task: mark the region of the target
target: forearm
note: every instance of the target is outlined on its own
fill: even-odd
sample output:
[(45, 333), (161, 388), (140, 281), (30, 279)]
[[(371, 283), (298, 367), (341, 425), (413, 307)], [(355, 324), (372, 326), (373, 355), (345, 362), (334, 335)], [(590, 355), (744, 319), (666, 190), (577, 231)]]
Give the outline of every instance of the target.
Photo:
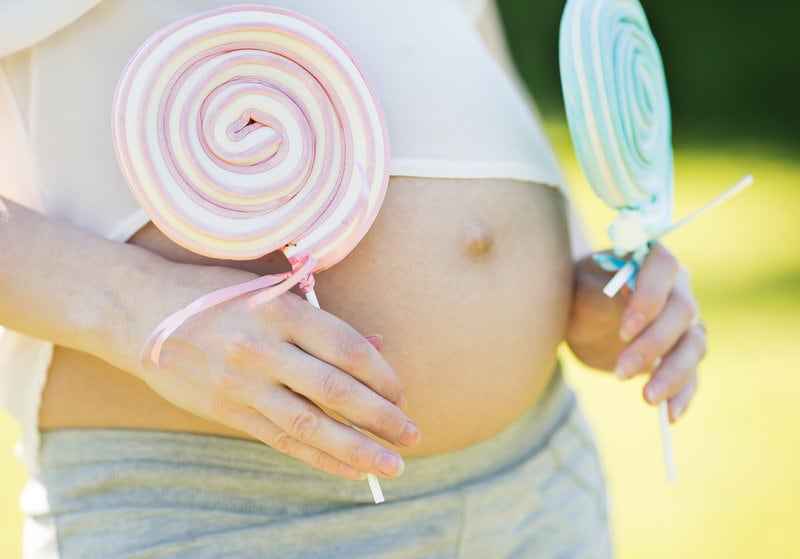
[(0, 226), (0, 324), (12, 329), (95, 355), (125, 370), (136, 371), (139, 353), (150, 331), (164, 317), (202, 294), (225, 284), (219, 270), (203, 280), (196, 271), (197, 267), (171, 263), (142, 248), (111, 241), (51, 219), (7, 201), (8, 216)]

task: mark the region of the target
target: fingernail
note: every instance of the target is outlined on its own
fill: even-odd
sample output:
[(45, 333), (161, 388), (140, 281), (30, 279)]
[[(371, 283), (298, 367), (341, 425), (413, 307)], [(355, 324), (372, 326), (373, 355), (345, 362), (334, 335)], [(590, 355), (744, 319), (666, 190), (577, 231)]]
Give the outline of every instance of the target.
[(675, 421), (682, 416), (686, 408), (686, 402), (677, 402), (672, 405), (672, 420)]
[(618, 378), (622, 380), (628, 379), (642, 370), (643, 366), (643, 362), (641, 358), (638, 354), (624, 354), (619, 360), (615, 368), (615, 373)]
[(619, 334), (621, 340), (626, 343), (630, 342), (634, 338), (641, 332), (645, 325), (645, 318), (640, 312), (631, 312), (622, 318), (620, 331)]
[(381, 452), (376, 456), (374, 464), (379, 471), (386, 477), (396, 477), (402, 474), (404, 470), (404, 463), (400, 456), (393, 453), (385, 452)]
[(652, 404), (658, 404), (664, 399), (667, 388), (666, 384), (654, 378), (645, 388), (645, 398)]
[(381, 351), (383, 344), (383, 337), (378, 334), (371, 335), (365, 336), (365, 339), (379, 351)]
[(421, 432), (409, 419), (405, 424), (398, 439), (399, 443), (405, 446), (412, 446), (418, 444), (421, 437)]

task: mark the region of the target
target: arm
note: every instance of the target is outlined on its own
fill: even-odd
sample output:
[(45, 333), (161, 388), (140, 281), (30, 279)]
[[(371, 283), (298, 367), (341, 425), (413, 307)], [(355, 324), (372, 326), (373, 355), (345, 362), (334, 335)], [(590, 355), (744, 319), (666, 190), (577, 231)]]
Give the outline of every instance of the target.
[(9, 328), (96, 356), (146, 381), (160, 396), (193, 413), (240, 430), (325, 471), (355, 480), (364, 471), (391, 478), (402, 473), (402, 462), (396, 453), (324, 414), (319, 405), (336, 412), (388, 442), (406, 447), (417, 442), (419, 434), (397, 406), (403, 399), (396, 374), (368, 341), (345, 323), (289, 293), (255, 310), (248, 309), (242, 299), (217, 306), (183, 325), (165, 344), (160, 368), (138, 356), (151, 330), (161, 319), (208, 292), (255, 278), (250, 272), (219, 266), (175, 264), (139, 247), (112, 242), (45, 217), (7, 201), (8, 216), (0, 226), (0, 322)]

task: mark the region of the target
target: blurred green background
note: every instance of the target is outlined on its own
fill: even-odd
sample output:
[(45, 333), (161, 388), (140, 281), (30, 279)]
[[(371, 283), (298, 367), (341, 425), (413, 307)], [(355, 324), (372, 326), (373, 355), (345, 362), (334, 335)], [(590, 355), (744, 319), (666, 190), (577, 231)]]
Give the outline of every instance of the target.
[[(723, 142), (733, 138), (765, 141), (783, 152), (790, 142), (796, 155), (800, 136), (800, 47), (797, 36), (800, 25), (800, 2), (782, 1), (756, 3), (739, 0), (641, 0), (662, 54), (672, 107), (674, 139), (677, 147), (690, 144)], [(543, 113), (552, 117), (563, 114), (558, 67), (557, 35), (564, 0), (498, 0), (518, 68), (528, 83)]]
[[(642, 403), (640, 381), (619, 382), (612, 376), (585, 370), (564, 351), (569, 376), (578, 391), (596, 431), (610, 487), (616, 547), (620, 558), (800, 558), (800, 538), (796, 537), (800, 489), (797, 475), (800, 470), (800, 374), (795, 347), (800, 336), (800, 111), (800, 50), (796, 38), (800, 24), (800, 3), (684, 0), (642, 2), (662, 52), (672, 102), (676, 177), (676, 215), (681, 215), (699, 206), (746, 173), (753, 173), (757, 183), (737, 198), (668, 238), (667, 244), (692, 271), (693, 285), (709, 327), (709, 353), (702, 366), (699, 391), (686, 416), (673, 429), (679, 483), (665, 483), (656, 411)], [(592, 194), (576, 165), (563, 115), (557, 66), (557, 28), (564, 0), (498, 0), (517, 62), (539, 105), (589, 231), (598, 246), (606, 246), (605, 227), (614, 216)], [(19, 558), (21, 521), (16, 505), (24, 476), (11, 451), (19, 432), (9, 418), (0, 411), (0, 558)]]

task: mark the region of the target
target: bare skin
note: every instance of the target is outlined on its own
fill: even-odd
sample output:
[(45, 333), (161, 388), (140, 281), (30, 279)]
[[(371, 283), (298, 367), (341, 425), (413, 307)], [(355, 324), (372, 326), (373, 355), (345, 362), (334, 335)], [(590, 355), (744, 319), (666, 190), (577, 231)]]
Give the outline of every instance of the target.
[[(697, 309), (686, 274), (669, 252), (657, 245), (642, 267), (636, 292), (608, 300), (598, 288), (609, 277), (586, 259), (571, 263), (561, 196), (551, 189), (523, 183), (443, 181), (427, 186), (413, 179), (395, 179), (381, 217), (356, 251), (336, 267), (319, 275), (318, 294), (327, 311), (317, 310), (296, 295), (288, 294), (253, 312), (238, 300), (211, 309), (182, 326), (165, 345), (160, 368), (139, 356), (152, 328), (164, 317), (209, 291), (279, 269), (282, 263), (271, 257), (254, 264), (207, 262), (176, 247), (147, 227), (126, 245), (110, 242), (10, 204), (9, 217), (0, 229), (0, 253), (10, 265), (0, 267), (0, 320), (10, 328), (55, 342), (56, 352), (41, 411), (42, 428), (127, 427), (210, 433), (256, 439), (330, 473), (355, 480), (365, 471), (392, 478), (404, 470), (401, 457), (441, 452), (473, 443), (499, 431), (535, 401), (552, 373), (555, 347), (564, 337), (578, 357), (596, 368), (616, 368), (622, 377), (655, 372), (645, 388), (645, 399), (652, 404), (668, 399), (673, 421), (683, 412), (696, 387), (697, 367), (705, 351), (705, 332), (696, 323)], [(331, 410), (375, 434), (370, 439), (329, 418), (320, 409)], [(383, 344), (366, 340), (367, 334), (382, 334)]]
[[(554, 189), (512, 182), (425, 181), (416, 179), (394, 179), (379, 217), (367, 237), (346, 260), (318, 276), (316, 290), (323, 308), (366, 335), (379, 333), (383, 338), (382, 354), (397, 373), (408, 404), (406, 411), (424, 434), (421, 444), (401, 450), (405, 456), (442, 452), (472, 444), (501, 430), (537, 399), (553, 370), (555, 349), (565, 333), (571, 294), (571, 267), (562, 198)], [(41, 408), (42, 429), (70, 427), (126, 427), (198, 432), (253, 438), (246, 433), (197, 417), (167, 402), (134, 377), (84, 353), (59, 347), (55, 354)], [(173, 260), (197, 262), (201, 259), (176, 247), (152, 226), (146, 227), (130, 241)], [(275, 258), (243, 265), (262, 274), (280, 270), (283, 263)]]
[[(462, 447), (496, 433), (537, 400), (553, 371), (555, 346), (564, 338), (579, 357), (594, 368), (617, 369), (621, 377), (653, 373), (645, 388), (645, 400), (654, 404), (668, 399), (673, 421), (684, 411), (696, 388), (697, 366), (705, 351), (705, 333), (696, 323), (698, 312), (686, 274), (668, 251), (658, 246), (644, 263), (636, 291), (608, 301), (598, 288), (608, 277), (586, 258), (571, 262), (561, 195), (549, 188), (509, 181), (458, 181), (394, 178), (378, 221), (358, 248), (339, 265), (317, 276), (317, 291), (324, 310), (315, 309), (291, 293), (253, 311), (240, 300), (228, 302), (186, 322), (165, 344), (160, 368), (139, 356), (151, 330), (165, 317), (208, 292), (284, 268), (285, 262), (273, 255), (251, 263), (211, 262), (178, 248), (150, 226), (143, 229), (126, 244), (112, 242), (9, 203), (8, 218), (0, 224), (0, 325), (53, 342), (56, 348), (41, 408), (41, 428), (118, 427), (200, 432), (258, 440), (329, 473), (354, 479), (367, 472), (391, 478), (403, 473), (402, 456), (424, 455)], [(496, 26), (483, 32), (499, 60), (509, 66)], [(324, 408), (373, 433), (370, 439), (326, 415)]]

